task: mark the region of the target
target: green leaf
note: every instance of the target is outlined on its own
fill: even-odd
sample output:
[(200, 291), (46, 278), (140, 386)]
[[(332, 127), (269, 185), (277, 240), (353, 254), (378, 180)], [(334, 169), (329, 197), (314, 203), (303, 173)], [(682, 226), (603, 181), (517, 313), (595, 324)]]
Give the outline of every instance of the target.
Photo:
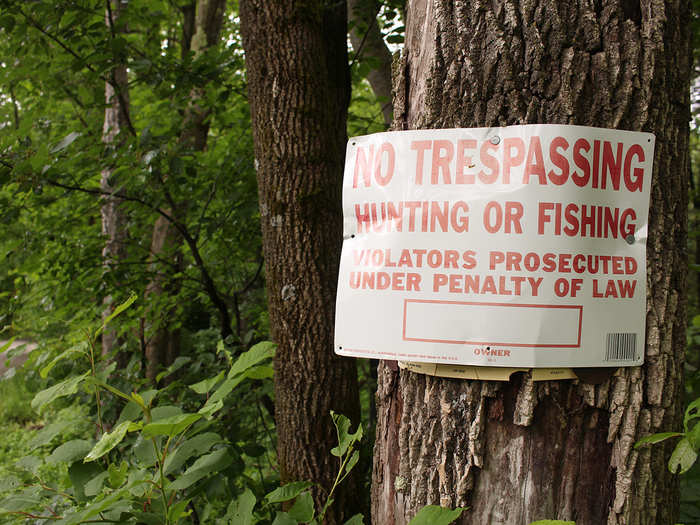
[(164, 473), (169, 475), (178, 470), (192, 457), (206, 453), (216, 444), (223, 442), (222, 438), (219, 434), (212, 432), (199, 434), (183, 442), (173, 451), (168, 455), (163, 465)]
[(52, 154), (57, 153), (68, 147), (71, 144), (79, 137), (81, 136), (81, 133), (75, 132), (71, 132), (55, 145), (50, 151)]
[(251, 349), (246, 352), (242, 353), (234, 363), (228, 373), (228, 378), (232, 378), (237, 375), (242, 373), (251, 368), (255, 365), (265, 360), (273, 357), (276, 346), (276, 343), (265, 341), (256, 344)]
[(301, 523), (307, 523), (313, 519), (314, 515), (314, 504), (312, 496), (309, 491), (305, 491), (298, 496), (295, 502), (288, 512), (289, 516)]
[(192, 361), (191, 357), (181, 356), (176, 358), (174, 362), (165, 370), (156, 375), (156, 382), (158, 382), (163, 378), (168, 376), (172, 374), (184, 366), (188, 363)]
[(337, 432), (338, 440), (339, 445), (331, 450), (331, 454), (341, 458), (351, 445), (361, 440), (363, 433), (361, 424), (359, 424), (356, 432), (352, 434), (349, 431), (351, 424), (350, 420), (343, 415), (331, 411), (331, 415)]
[(459, 508), (453, 510), (441, 507), (439, 506), (429, 505), (422, 508), (409, 523), (409, 525), (449, 525), (459, 518), (461, 514), (465, 509)]
[(74, 394), (77, 390), (81, 382), (88, 376), (89, 372), (86, 372), (78, 376), (73, 376), (50, 387), (37, 393), (31, 403), (31, 407), (35, 410), (39, 411), (43, 406), (59, 398)]
[(206, 394), (223, 379), (225, 375), (225, 371), (221, 371), (216, 376), (202, 380), (189, 386), (189, 388), (199, 394)]
[(57, 436), (61, 435), (66, 430), (74, 426), (75, 421), (71, 420), (61, 420), (52, 423), (39, 430), (35, 436), (30, 440), (27, 446), (30, 451), (49, 443)]
[(276, 514), (275, 519), (271, 525), (298, 525), (298, 521), (294, 519), (287, 513), (279, 510)]
[(129, 466), (125, 461), (121, 461), (121, 462), (118, 468), (115, 463), (110, 464), (108, 468), (108, 481), (109, 485), (113, 488), (118, 488), (122, 486), (127, 479)]
[(14, 463), (15, 467), (29, 472), (35, 475), (37, 474), (39, 468), (43, 463), (42, 459), (36, 456), (30, 455), (21, 458)]
[(356, 514), (346, 521), (344, 525), (364, 525), (364, 519), (362, 514)]
[(359, 460), (359, 455), (360, 455), (358, 450), (355, 450), (350, 458), (346, 464), (345, 469), (345, 473), (348, 474), (355, 466), (358, 462)]
[(256, 501), (255, 496), (250, 489), (247, 489), (230, 503), (224, 518), (225, 522), (232, 525), (252, 525), (253, 519), (253, 511)]
[(121, 304), (115, 308), (113, 312), (107, 317), (100, 328), (96, 331), (94, 336), (97, 337), (106, 327), (110, 322), (135, 302), (138, 297), (133, 291), (129, 298)]
[(266, 500), (270, 503), (276, 503), (288, 501), (296, 497), (314, 484), (310, 482), (300, 481), (298, 482), (292, 482), (278, 488), (266, 495)]
[(0, 478), (0, 493), (9, 491), (17, 488), (22, 485), (22, 481), (17, 477), (13, 475), (6, 475), (2, 478)]
[(209, 419), (219, 410), (224, 406), (222, 400), (218, 400), (210, 404), (210, 403), (205, 404), (198, 412), (200, 414)]
[(684, 416), (684, 429), (687, 433), (689, 426), (689, 424), (693, 419), (700, 418), (700, 398), (697, 398), (687, 406)]
[(116, 426), (111, 432), (103, 434), (100, 439), (84, 460), (85, 462), (93, 461), (101, 457), (110, 451), (120, 443), (125, 437), (131, 423), (130, 421), (125, 421)]
[(670, 438), (675, 437), (679, 437), (684, 435), (683, 433), (675, 432), (666, 432), (664, 433), (659, 433), (646, 436), (641, 439), (635, 443), (634, 447), (635, 449), (645, 445), (658, 443)]
[(140, 464), (144, 467), (149, 467), (156, 464), (158, 459), (152, 441), (146, 439), (141, 435), (139, 435), (136, 440), (132, 448), (134, 455)]
[(72, 463), (79, 460), (82, 460), (91, 449), (94, 444), (90, 441), (81, 439), (77, 439), (66, 442), (55, 449), (47, 459), (47, 463), (60, 463), (58, 462)]
[(192, 464), (185, 472), (169, 485), (169, 488), (173, 490), (181, 490), (189, 487), (201, 479), (226, 468), (233, 462), (233, 458), (225, 447), (201, 457)]
[(104, 472), (103, 468), (97, 463), (85, 463), (80, 461), (74, 463), (69, 467), (68, 472), (76, 497), (80, 500), (85, 500), (86, 496), (85, 491), (85, 487), (87, 483), (98, 475)]
[(143, 433), (144, 437), (151, 437), (159, 435), (163, 435), (173, 437), (179, 434), (196, 421), (202, 418), (202, 414), (180, 414), (174, 416), (168, 417), (149, 424), (145, 425), (143, 429)]
[(688, 471), (693, 465), (697, 459), (698, 454), (695, 451), (687, 438), (684, 438), (679, 441), (670, 457), (668, 464), (668, 469), (673, 473), (682, 474)]
[(186, 508), (190, 501), (190, 499), (184, 499), (172, 505), (168, 509), (168, 513), (169, 523), (177, 523), (180, 519), (188, 516), (191, 514), (191, 510), (186, 512)]
[(40, 375), (42, 378), (46, 378), (53, 367), (60, 361), (67, 358), (77, 354), (81, 354), (85, 355), (86, 351), (87, 343), (80, 343), (69, 348), (57, 356), (53, 359), (44, 367), (40, 371)]

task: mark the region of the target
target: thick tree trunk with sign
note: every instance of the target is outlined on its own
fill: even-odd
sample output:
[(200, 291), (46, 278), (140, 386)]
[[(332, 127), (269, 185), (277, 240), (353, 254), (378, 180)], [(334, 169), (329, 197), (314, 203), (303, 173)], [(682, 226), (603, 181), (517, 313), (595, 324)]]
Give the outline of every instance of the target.
[(575, 520), (578, 525), (675, 524), (678, 513), (677, 479), (665, 468), (671, 445), (633, 450), (634, 442), (648, 433), (678, 429), (681, 416), (682, 368), (685, 341), (686, 190), (688, 178), (689, 5), (679, 1), (621, 2), (477, 1), (413, 0), (408, 3), (406, 47), (395, 69), (394, 129), (498, 126), (533, 123), (572, 124), (654, 132), (656, 138), (647, 255), (646, 363), (641, 367), (626, 368), (579, 371), (581, 380), (535, 383), (521, 373), (506, 383), (448, 380), (402, 371), (388, 361), (379, 365), (378, 422), (372, 495), (372, 522), (385, 525), (406, 523), (424, 504), (469, 507), (458, 523), (521, 525), (539, 519)]
[[(270, 0), (241, 0), (240, 11), (253, 124), (270, 320), (274, 340), (279, 343), (275, 359), (275, 414), (278, 436), (278, 456), (282, 481), (312, 480), (321, 486), (313, 493), (317, 506), (324, 502), (340, 465), (330, 451), (337, 441), (329, 411), (346, 414), (355, 424), (360, 420), (355, 362), (334, 356), (333, 335), (336, 284), (342, 235), (341, 191), (345, 141), (346, 115), (350, 89), (346, 42), (346, 2)], [(352, 477), (341, 484), (328, 523), (337, 523), (360, 511), (361, 491)]]

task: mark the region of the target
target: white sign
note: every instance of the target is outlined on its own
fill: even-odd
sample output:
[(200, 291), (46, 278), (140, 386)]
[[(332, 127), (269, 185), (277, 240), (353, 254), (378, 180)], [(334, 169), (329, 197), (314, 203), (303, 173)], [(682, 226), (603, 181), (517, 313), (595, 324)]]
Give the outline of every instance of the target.
[(348, 142), (343, 190), (344, 238), (338, 288), (335, 337), (336, 352), (341, 355), (394, 360), (513, 367), (637, 366), (643, 362), (645, 334), (647, 221), (654, 149), (653, 134), (574, 126), (526, 125), (497, 128), (426, 130), (381, 133), (352, 139)]

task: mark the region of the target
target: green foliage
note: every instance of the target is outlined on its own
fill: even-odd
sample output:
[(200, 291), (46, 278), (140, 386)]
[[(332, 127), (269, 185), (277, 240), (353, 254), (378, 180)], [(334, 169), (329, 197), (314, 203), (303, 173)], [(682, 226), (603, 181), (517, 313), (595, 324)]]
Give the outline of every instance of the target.
[(684, 415), (683, 432), (670, 432), (658, 433), (643, 437), (635, 445), (635, 449), (647, 445), (660, 443), (668, 439), (678, 437), (682, 438), (677, 443), (668, 462), (668, 468), (672, 473), (683, 474), (689, 471), (693, 466), (697, 460), (700, 449), (700, 427), (695, 420), (700, 418), (700, 397), (689, 404)]
[(428, 505), (420, 510), (409, 523), (409, 525), (448, 525), (457, 520), (465, 509), (459, 508), (453, 510), (438, 506)]
[[(135, 391), (130, 394), (105, 380), (106, 375), (101, 371), (115, 368), (102, 361), (99, 353), (95, 353), (96, 337), (113, 318), (124, 313), (135, 300), (131, 298), (115, 309), (116, 314), (97, 329), (88, 333), (87, 352), (78, 352), (88, 370), (81, 373), (78, 367), (73, 374), (36, 393), (31, 405), (40, 411), (53, 402), (92, 395), (96, 407), (97, 427), (101, 429), (97, 442), (85, 435), (51, 446), (57, 439), (69, 437), (73, 420), (59, 420), (44, 427), (29, 440), (29, 448), (40, 453), (26, 455), (14, 464), (17, 473), (4, 479), (0, 509), (7, 517), (32, 515), (46, 519), (60, 519), (62, 523), (81, 523), (96, 519), (117, 521), (121, 523), (148, 523), (171, 524), (188, 522), (196, 501), (206, 500), (217, 480), (225, 482), (229, 490), (235, 489), (245, 464), (243, 448), (218, 432), (224, 427), (224, 415), (215, 419), (212, 410), (203, 414), (184, 411), (181, 407), (168, 404), (168, 389)], [(233, 361), (228, 374), (233, 379), (240, 379), (238, 386), (251, 370), (268, 366), (275, 348), (269, 343), (260, 343)], [(110, 429), (105, 427), (102, 408), (108, 400), (125, 403), (119, 422)], [(62, 474), (49, 480), (42, 474), (46, 468), (61, 468)], [(208, 401), (197, 395), (193, 400), (195, 409), (206, 405)], [(239, 509), (231, 509), (231, 514), (251, 508), (244, 497)], [(220, 395), (219, 403), (222, 407), (227, 395)], [(52, 517), (44, 513), (46, 508), (53, 509)], [(62, 352), (61, 356), (68, 358), (74, 352)], [(249, 487), (240, 494), (251, 494)], [(52, 363), (60, 367), (61, 359)], [(114, 396), (105, 400), (100, 395)]]

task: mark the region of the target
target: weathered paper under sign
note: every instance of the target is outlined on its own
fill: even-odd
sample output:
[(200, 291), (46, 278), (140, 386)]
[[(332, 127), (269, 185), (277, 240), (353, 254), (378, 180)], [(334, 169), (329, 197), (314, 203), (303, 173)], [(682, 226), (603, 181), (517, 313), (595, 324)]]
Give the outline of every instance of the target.
[(456, 129), (391, 132), (353, 138), (348, 142), (343, 191), (344, 239), (338, 288), (335, 341), (338, 355), (456, 364), (523, 367), (630, 366), (644, 362), (647, 221), (655, 138), (651, 134), (574, 126), (530, 125), (502, 128)]

